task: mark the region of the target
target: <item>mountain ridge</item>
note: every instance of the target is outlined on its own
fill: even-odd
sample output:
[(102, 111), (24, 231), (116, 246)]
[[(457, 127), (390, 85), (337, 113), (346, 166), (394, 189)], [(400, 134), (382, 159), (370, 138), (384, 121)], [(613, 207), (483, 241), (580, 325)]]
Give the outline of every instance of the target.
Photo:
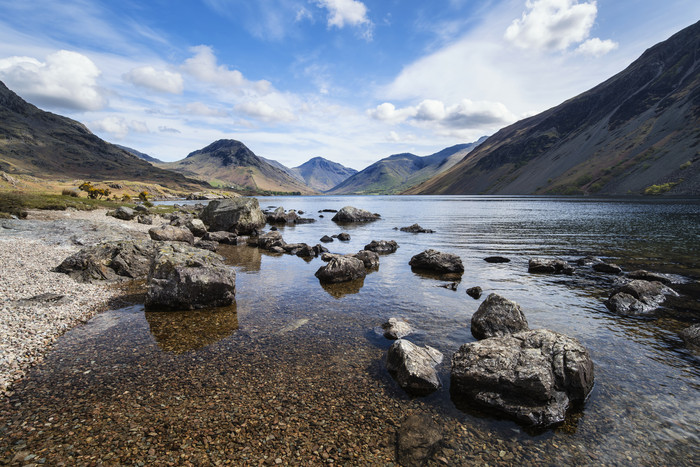
[(329, 160), (319, 156), (316, 156), (297, 167), (289, 169), (294, 173), (309, 186), (314, 189), (323, 192), (327, 191), (331, 189), (358, 172), (357, 170), (343, 166), (343, 165)]

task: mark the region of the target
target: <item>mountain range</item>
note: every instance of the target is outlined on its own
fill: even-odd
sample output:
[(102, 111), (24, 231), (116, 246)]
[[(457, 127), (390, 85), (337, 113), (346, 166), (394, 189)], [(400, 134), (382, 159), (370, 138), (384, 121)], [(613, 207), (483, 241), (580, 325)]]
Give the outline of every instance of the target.
[(358, 172), (356, 169), (349, 168), (321, 157), (314, 157), (300, 166), (292, 168), (291, 171), (295, 174), (309, 186), (318, 191), (325, 192), (330, 190)]
[(405, 191), (409, 194), (656, 194), (698, 195), (700, 189), (700, 21), (649, 49), (626, 69), (596, 87), (553, 108), (504, 128), (489, 138), (450, 170)]

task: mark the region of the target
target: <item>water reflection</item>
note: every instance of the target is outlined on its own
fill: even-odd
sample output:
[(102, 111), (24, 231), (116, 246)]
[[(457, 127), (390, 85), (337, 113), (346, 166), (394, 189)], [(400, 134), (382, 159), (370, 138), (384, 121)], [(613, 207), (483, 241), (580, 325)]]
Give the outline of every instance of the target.
[(237, 309), (235, 303), (230, 306), (206, 310), (178, 311), (146, 311), (145, 316), (152, 334), (161, 350), (178, 354), (189, 352), (203, 348), (231, 335), (239, 326)]
[(330, 284), (321, 283), (321, 287), (331, 296), (336, 299), (340, 299), (347, 295), (354, 294), (358, 294), (360, 290), (364, 285), (364, 278), (360, 278), (352, 281), (344, 282), (340, 283)]
[(244, 245), (225, 245), (221, 244), (216, 252), (225, 258), (225, 263), (229, 265), (236, 266), (238, 270), (245, 272), (259, 272), (261, 268), (263, 252), (259, 248), (255, 248)]

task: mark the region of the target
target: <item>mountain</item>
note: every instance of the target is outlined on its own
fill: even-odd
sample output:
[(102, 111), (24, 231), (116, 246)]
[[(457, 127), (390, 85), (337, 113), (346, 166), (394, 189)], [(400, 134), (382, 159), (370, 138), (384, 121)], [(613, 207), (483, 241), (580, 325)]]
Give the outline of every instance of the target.
[(349, 168), (321, 157), (315, 157), (299, 166), (291, 169), (291, 171), (304, 181), (308, 186), (321, 192), (328, 191), (358, 172), (357, 170)]
[(500, 130), (451, 169), (405, 192), (409, 194), (642, 194), (656, 194), (699, 195), (700, 188), (700, 21), (649, 49), (626, 69), (596, 87), (553, 108)]
[(231, 186), (256, 191), (314, 194), (316, 192), (278, 167), (272, 165), (262, 158), (257, 156), (241, 142), (234, 140), (218, 140), (204, 148), (191, 153), (184, 159), (173, 163), (160, 164), (161, 167), (176, 171), (188, 176), (199, 178), (207, 181), (213, 185)]
[(117, 144), (114, 145), (144, 160), (153, 164), (160, 164), (164, 163), (164, 162), (147, 154), (141, 152), (135, 149), (124, 146)]
[(475, 143), (461, 144), (450, 147), (431, 155), (422, 157), (409, 153), (396, 154), (383, 159), (371, 165), (326, 192), (330, 194), (396, 194), (408, 189), (452, 167), (483, 141), (483, 138)]
[(258, 157), (271, 165), (280, 169), (286, 173), (293, 178), (297, 180), (302, 183), (305, 183), (304, 179), (296, 172), (292, 169), (275, 160), (266, 158), (260, 156)]
[(25, 101), (0, 82), (0, 171), (15, 175), (26, 175), (45, 180), (87, 180), (92, 182), (121, 180), (153, 183), (173, 189), (191, 191), (203, 189), (201, 182), (190, 180), (179, 174), (158, 168), (112, 144), (106, 142), (92, 133), (81, 123), (65, 117), (41, 110)]

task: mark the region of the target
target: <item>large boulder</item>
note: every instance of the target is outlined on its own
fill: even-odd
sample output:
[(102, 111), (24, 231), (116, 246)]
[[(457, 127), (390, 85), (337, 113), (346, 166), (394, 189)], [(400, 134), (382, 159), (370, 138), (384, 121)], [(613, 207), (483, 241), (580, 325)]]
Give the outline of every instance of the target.
[(441, 384), (435, 367), (443, 361), (443, 354), (430, 346), (420, 347), (404, 339), (398, 339), (389, 348), (387, 356), (386, 367), (402, 388), (411, 395), (427, 395), (440, 388)]
[(225, 306), (232, 304), (235, 298), (235, 271), (223, 263), (223, 257), (209, 251), (188, 246), (182, 243), (163, 244), (157, 251), (148, 275), (148, 287), (145, 304), (146, 309), (187, 310)]
[(395, 252), (399, 247), (396, 241), (392, 240), (388, 241), (384, 240), (377, 241), (373, 239), (369, 244), (365, 245), (364, 250), (371, 251), (381, 254), (386, 254)]
[(236, 232), (239, 234), (252, 234), (265, 225), (266, 219), (259, 207), (258, 200), (254, 198), (238, 197), (239, 198), (216, 200), (211, 201), (201, 213), (200, 218), (207, 226), (210, 231), (223, 231)]
[(438, 273), (452, 273), (463, 274), (464, 268), (461, 258), (456, 255), (448, 253), (444, 253), (431, 249), (429, 249), (412, 257), (408, 264), (414, 269)]
[(171, 225), (163, 225), (151, 228), (148, 232), (151, 239), (158, 241), (165, 241), (182, 242), (192, 244), (194, 243), (194, 236), (189, 229), (182, 227), (178, 227)]
[(534, 258), (529, 260), (528, 268), (528, 272), (533, 273), (556, 274), (562, 274), (571, 275), (574, 273), (574, 269), (567, 261), (559, 259), (552, 259)]
[(257, 246), (262, 249), (266, 250), (270, 250), (274, 247), (278, 246), (283, 247), (287, 244), (283, 239), (282, 234), (278, 231), (270, 231), (258, 236), (257, 241)]
[(322, 283), (332, 283), (345, 282), (366, 277), (366, 269), (364, 263), (357, 258), (345, 256), (332, 256), (327, 264), (318, 269), (315, 275)]
[(472, 316), (471, 323), (471, 333), (477, 339), (483, 339), (493, 337), (502, 336), (528, 330), (528, 323), (519, 305), (515, 302), (507, 299), (497, 294), (491, 293), (479, 307), (476, 313)]
[(678, 294), (674, 291), (660, 282), (643, 280), (633, 280), (617, 289), (605, 303), (606, 307), (612, 312), (623, 316), (640, 317), (650, 316), (665, 300), (667, 296), (677, 296)]
[(360, 209), (350, 206), (346, 206), (336, 213), (332, 219), (334, 222), (341, 223), (347, 223), (368, 222), (377, 220), (381, 217), (379, 214), (375, 214), (365, 210)]
[(546, 329), (538, 329), (479, 341), (462, 345), (452, 358), (452, 398), (477, 404), (504, 414), (526, 425), (545, 427), (563, 422), (567, 411), (572, 404), (584, 402), (594, 385), (594, 367), (588, 351), (575, 339)]
[(84, 248), (67, 258), (52, 271), (70, 275), (74, 280), (81, 282), (112, 281), (143, 278), (147, 275), (157, 246), (151, 241), (123, 241), (102, 243)]
[(118, 219), (125, 220), (129, 221), (135, 218), (139, 214), (132, 209), (124, 206), (120, 206), (114, 211), (107, 212), (108, 214)]

